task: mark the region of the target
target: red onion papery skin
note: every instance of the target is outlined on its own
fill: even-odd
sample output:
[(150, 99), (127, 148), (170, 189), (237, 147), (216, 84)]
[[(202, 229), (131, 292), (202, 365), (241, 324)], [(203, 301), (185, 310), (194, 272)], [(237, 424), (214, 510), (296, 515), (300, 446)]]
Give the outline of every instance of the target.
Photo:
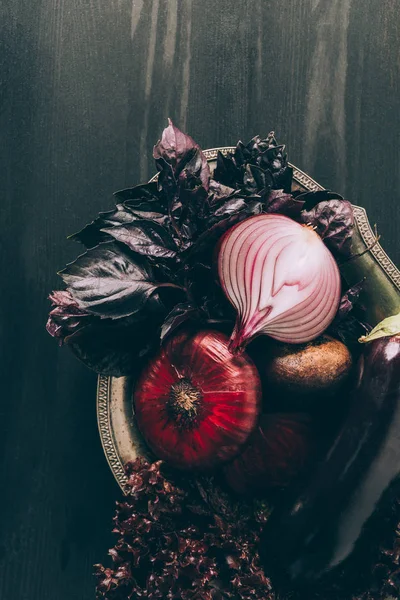
[(261, 415), (258, 426), (242, 453), (231, 462), (225, 466), (223, 470), (226, 481), (233, 490), (240, 494), (262, 494), (274, 488), (285, 487), (291, 483), (294, 479), (301, 475), (315, 445), (315, 436), (314, 427), (311, 419), (308, 415), (301, 413), (272, 413)]
[(261, 386), (258, 373), (251, 359), (244, 354), (237, 356), (232, 355), (228, 349), (229, 340), (227, 336), (215, 331), (207, 330), (195, 333), (184, 331), (168, 339), (157, 356), (153, 359), (141, 375), (134, 393), (134, 407), (139, 428), (149, 446), (156, 456), (175, 467), (183, 469), (208, 469), (235, 456), (256, 426), (261, 404)]
[(232, 351), (241, 350), (252, 339), (260, 334), (266, 334), (278, 340), (290, 343), (305, 343), (317, 337), (326, 330), (336, 314), (340, 300), (341, 287), (339, 270), (333, 256), (315, 231), (284, 216), (273, 214), (264, 214), (252, 217), (234, 226), (223, 237), (219, 245), (218, 270), (221, 285), (227, 297), (238, 313), (236, 324), (232, 334), (230, 347)]

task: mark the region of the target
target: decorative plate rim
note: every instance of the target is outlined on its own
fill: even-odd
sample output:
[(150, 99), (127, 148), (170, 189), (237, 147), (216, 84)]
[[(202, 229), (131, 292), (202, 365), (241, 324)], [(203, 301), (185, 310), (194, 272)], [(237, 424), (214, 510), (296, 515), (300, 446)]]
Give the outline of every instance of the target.
[[(111, 411), (113, 391), (113, 385), (125, 378), (113, 378), (109, 376), (99, 375), (97, 389), (97, 418), (100, 437), (105, 456), (112, 472), (123, 493), (126, 494), (128, 489), (127, 480), (124, 469), (124, 464), (118, 450), (111, 422)], [(369, 222), (365, 208), (353, 205), (354, 213), (360, 235), (370, 253), (393, 284), (400, 292), (400, 272), (378, 242)], [(325, 189), (307, 174), (289, 162), (293, 170), (293, 179), (312, 192)], [(207, 149), (202, 151), (209, 162), (215, 160), (219, 151), (225, 155), (235, 149), (230, 146)], [(156, 181), (157, 175), (149, 181)]]
[(111, 471), (124, 494), (127, 494), (127, 478), (125, 472), (123, 463), (116, 447), (111, 425), (111, 415), (110, 411), (111, 405), (111, 393), (112, 377), (103, 375), (98, 376), (96, 405), (97, 413), (97, 421), (102, 447)]

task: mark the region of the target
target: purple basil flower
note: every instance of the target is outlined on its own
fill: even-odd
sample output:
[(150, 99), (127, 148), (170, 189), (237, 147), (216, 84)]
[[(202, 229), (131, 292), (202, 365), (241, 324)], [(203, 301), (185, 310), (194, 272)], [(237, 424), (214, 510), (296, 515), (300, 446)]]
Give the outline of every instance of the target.
[(48, 296), (52, 304), (52, 308), (50, 312), (46, 326), (47, 331), (51, 336), (59, 339), (60, 345), (62, 345), (66, 337), (72, 334), (87, 324), (87, 318), (91, 315), (80, 308), (72, 296), (69, 291), (55, 291)]

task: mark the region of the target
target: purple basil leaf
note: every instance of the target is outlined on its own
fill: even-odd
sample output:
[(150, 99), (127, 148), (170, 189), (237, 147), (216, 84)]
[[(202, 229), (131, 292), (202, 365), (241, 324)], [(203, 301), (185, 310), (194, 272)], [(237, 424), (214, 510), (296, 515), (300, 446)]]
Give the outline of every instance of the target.
[(153, 148), (153, 156), (155, 160), (162, 158), (172, 166), (176, 171), (182, 161), (186, 161), (188, 154), (197, 148), (197, 144), (189, 135), (185, 134), (172, 124), (171, 119), (168, 119), (168, 126), (163, 130), (162, 137)]
[(247, 164), (244, 172), (243, 179), (243, 186), (246, 191), (251, 194), (262, 194), (260, 195), (268, 194), (273, 184), (273, 179), (271, 173), (267, 170), (265, 171), (261, 168), (255, 165)]
[(198, 316), (198, 310), (195, 306), (188, 302), (184, 303), (177, 304), (167, 316), (162, 326), (161, 331), (161, 341), (162, 341), (182, 324), (188, 320), (192, 319)]
[(99, 213), (99, 217), (86, 226), (79, 232), (70, 236), (69, 239), (80, 242), (87, 248), (91, 248), (102, 242), (111, 240), (110, 236), (102, 229), (121, 225), (125, 223), (130, 223), (140, 218), (121, 204), (117, 204), (115, 209), (111, 211)]
[(287, 158), (284, 145), (276, 145), (276, 141), (274, 139), (265, 150), (260, 150), (259, 163), (262, 168), (268, 169), (272, 172), (279, 172), (285, 167), (287, 162), (286, 158)]
[(103, 318), (120, 318), (135, 314), (141, 311), (160, 284), (154, 281), (152, 270), (147, 258), (138, 254), (133, 253), (122, 245), (115, 242), (107, 242), (89, 250), (67, 266), (60, 274), (80, 308)]
[(196, 149), (193, 155), (180, 172), (178, 176), (178, 181), (181, 188), (188, 190), (195, 190), (202, 185), (207, 192), (209, 183), (208, 179), (205, 186), (201, 178), (202, 173), (204, 156), (200, 150)]
[(159, 193), (163, 196), (165, 204), (170, 212), (170, 207), (174, 199), (178, 199), (178, 186), (177, 179), (173, 167), (162, 158), (161, 158), (156, 161), (158, 172), (157, 184)]
[(210, 172), (207, 160), (197, 144), (191, 137), (185, 134), (175, 127), (170, 119), (168, 120), (169, 126), (164, 129), (161, 140), (154, 146), (153, 155), (159, 167), (159, 161), (162, 160), (161, 165), (165, 162), (171, 166), (174, 173), (177, 177), (186, 163), (190, 161), (194, 154), (198, 151), (200, 159), (199, 176), (203, 186), (208, 190)]
[(195, 235), (201, 227), (207, 211), (206, 203), (207, 199), (207, 194), (203, 188), (199, 188), (194, 192), (185, 192), (181, 194), (184, 204), (182, 224), (187, 228), (191, 229), (190, 239), (193, 241)]
[(263, 207), (261, 202), (254, 200), (246, 204), (245, 208), (244, 208), (238, 212), (234, 212), (230, 216), (224, 217), (201, 234), (195, 242), (189, 251), (188, 260), (193, 261), (199, 260), (199, 257), (203, 255), (208, 257), (204, 260), (207, 264), (210, 260), (213, 252), (218, 241), (227, 230), (237, 223), (251, 216), (261, 213)]
[(113, 320), (96, 318), (91, 324), (66, 338), (65, 342), (75, 355), (89, 368), (100, 374), (116, 377), (138, 375), (144, 366), (148, 354), (159, 342), (159, 331), (161, 316), (153, 314), (150, 318), (133, 323), (128, 319)]
[(226, 199), (232, 196), (233, 194), (238, 193), (235, 189), (229, 186), (224, 185), (218, 182), (211, 178), (209, 187), (210, 199), (210, 206), (218, 203), (222, 200)]
[(132, 250), (140, 254), (153, 257), (175, 258), (177, 249), (171, 236), (166, 229), (157, 223), (146, 220), (139, 220), (133, 223), (127, 223), (118, 227), (106, 228), (102, 230), (116, 240), (126, 245)]
[(198, 253), (192, 263), (187, 264), (188, 270), (187, 272), (189, 285), (188, 286), (191, 300), (198, 308), (202, 319), (209, 321), (230, 322), (231, 330), (234, 324), (235, 317), (235, 313), (234, 309), (227, 299), (217, 279), (215, 270), (211, 267), (211, 260), (214, 248), (207, 248), (203, 254)]
[[(277, 146), (273, 131), (271, 131), (266, 138), (262, 138), (258, 135), (252, 138), (246, 145), (246, 150), (250, 155), (252, 160), (258, 159), (265, 153), (268, 148)], [(250, 162), (249, 158), (246, 162)], [(239, 147), (240, 141), (238, 145)]]
[(191, 221), (189, 217), (182, 223), (180, 227), (181, 237), (181, 244), (180, 249), (185, 250), (190, 247), (193, 243), (193, 238), (197, 237), (198, 229), (197, 223), (195, 221)]
[(304, 203), (304, 209), (308, 211), (315, 207), (319, 203), (323, 201), (332, 200), (343, 200), (342, 196), (336, 193), (329, 190), (320, 190), (316, 191), (308, 191), (300, 193), (294, 193), (296, 199)]
[(199, 184), (196, 188), (195, 182), (196, 178), (184, 173), (178, 183), (175, 178), (171, 166), (165, 163), (165, 167), (160, 170), (158, 182), (160, 190), (166, 196), (169, 207), (170, 225), (175, 239), (181, 250), (192, 244), (192, 238), (195, 236), (198, 229), (198, 221), (204, 211), (204, 205), (207, 198), (207, 192), (198, 179)]
[(251, 155), (251, 160), (245, 162), (252, 162), (252, 164), (258, 164), (262, 169), (267, 169), (273, 173), (278, 173), (287, 166), (287, 155), (285, 151), (285, 146), (277, 143), (274, 132), (270, 131), (266, 138), (262, 139), (259, 135), (256, 136), (245, 146)]
[(270, 132), (266, 139), (261, 139), (259, 135), (252, 139), (246, 146), (252, 157), (248, 162), (252, 164), (257, 165), (265, 171), (269, 172), (272, 178), (271, 188), (283, 188), (288, 194), (291, 190), (292, 174), (292, 170), (287, 161), (287, 156), (284, 145), (278, 145), (274, 136), (274, 132)]
[(179, 176), (178, 182), (179, 188), (178, 196), (183, 208), (182, 216), (187, 221), (193, 222), (201, 219), (204, 209), (207, 196), (207, 190), (201, 182), (199, 169), (201, 168), (202, 160), (200, 151), (197, 150), (190, 161), (186, 164)]
[(225, 218), (240, 212), (247, 209), (248, 203), (245, 199), (238, 197), (233, 197), (228, 200), (221, 205), (218, 209), (214, 211), (213, 215), (209, 219), (209, 224), (211, 225)]
[(101, 243), (112, 239), (103, 229), (121, 225), (127, 223), (131, 223), (139, 219), (147, 219), (162, 224), (166, 224), (168, 219), (157, 191), (157, 187), (155, 183), (145, 184), (126, 189), (116, 193), (115, 195), (121, 202), (117, 204), (115, 209), (107, 212), (102, 212), (94, 221), (87, 225), (80, 231), (68, 238), (82, 242), (87, 248), (91, 248)]
[(241, 178), (241, 171), (236, 166), (232, 158), (232, 154), (225, 156), (218, 150), (217, 159), (217, 164), (214, 173), (214, 179), (218, 182), (226, 186), (237, 188), (237, 183)]
[(131, 188), (127, 188), (119, 191), (114, 194), (117, 200), (125, 205), (128, 209), (155, 212), (165, 214), (167, 213), (167, 207), (163, 202), (163, 200), (158, 191), (157, 182), (151, 182), (149, 183), (135, 186)]
[(169, 223), (169, 216), (161, 213), (148, 211), (146, 210), (128, 209), (133, 216), (135, 220), (144, 220), (154, 222), (160, 224), (158, 225), (167, 226)]
[(266, 196), (271, 189), (278, 189), (283, 188), (285, 192), (291, 192), (292, 176), (292, 169), (288, 164), (285, 146), (277, 144), (273, 131), (264, 139), (257, 135), (245, 146), (242, 142), (238, 142), (233, 155), (229, 153), (226, 157), (219, 153), (217, 157), (217, 166), (214, 173), (214, 178), (220, 183), (252, 193), (261, 193)]
[[(233, 155), (236, 166), (240, 167), (251, 161), (252, 157), (252, 153), (250, 149), (244, 145), (240, 140), (236, 147)], [(251, 143), (257, 138), (253, 138)]]
[(206, 192), (209, 190), (210, 172), (207, 160), (201, 150), (198, 147), (189, 161), (185, 164), (184, 168), (180, 171), (178, 179), (181, 187), (183, 186), (186, 189), (194, 189), (198, 187), (203, 187)]
[(371, 326), (355, 317), (352, 312), (346, 315), (343, 319), (335, 319), (327, 331), (327, 333), (341, 340), (357, 356), (360, 352), (360, 346), (363, 346), (357, 341), (361, 336), (365, 335), (371, 331)]
[(279, 190), (272, 190), (267, 199), (264, 206), (264, 211), (268, 213), (275, 213), (282, 214), (296, 220), (300, 218), (300, 215), (304, 205), (303, 201), (295, 199), (291, 194), (285, 193), (283, 189)]
[(348, 256), (351, 252), (352, 237), (355, 225), (353, 210), (350, 202), (344, 200), (334, 199), (320, 202), (313, 208), (302, 212), (301, 217), (301, 221), (306, 224), (310, 224), (315, 227), (317, 232), (324, 241), (327, 246), (332, 252)]
[(191, 157), (182, 168), (176, 179), (171, 166), (166, 163), (160, 172), (159, 184), (161, 190), (165, 193), (168, 198), (170, 221), (172, 232), (181, 250), (187, 248), (193, 241), (197, 234), (206, 210), (207, 192), (201, 180), (201, 174), (203, 171), (203, 155), (199, 149), (195, 149)]
[(170, 206), (170, 218), (175, 222), (179, 222), (182, 216), (183, 206), (183, 204), (181, 199), (177, 194), (171, 199)]
[(342, 296), (337, 314), (334, 321), (343, 320), (346, 316), (354, 307), (354, 306), (358, 301), (360, 294), (364, 287), (365, 281), (365, 277), (363, 280), (349, 288), (343, 296)]
[(293, 174), (293, 168), (289, 166), (284, 167), (282, 171), (278, 174), (273, 176), (274, 182), (274, 186), (272, 187), (276, 188), (282, 187), (285, 193), (291, 193), (292, 188)]
[(126, 465), (125, 470), (128, 482), (126, 495), (123, 502), (117, 503), (117, 513), (113, 521), (114, 533), (118, 535), (115, 545), (110, 552), (112, 561), (109, 568), (98, 564), (94, 566), (97, 579), (97, 598), (104, 600), (123, 600), (138, 598), (150, 600), (273, 600), (276, 596), (269, 580), (262, 569), (257, 546), (260, 534), (268, 513), (267, 503), (259, 507), (254, 503), (242, 499), (238, 500), (218, 486), (218, 477), (193, 477), (175, 472), (160, 461), (151, 464), (141, 457)]
[(93, 317), (87, 312), (81, 309), (69, 291), (55, 291), (49, 296), (52, 306), (46, 326), (47, 331), (51, 336), (59, 339), (61, 344), (64, 342), (65, 338), (88, 324)]
[(349, 288), (342, 297), (339, 308), (334, 320), (328, 329), (328, 333), (339, 339), (348, 346), (357, 356), (360, 351), (360, 345), (358, 342), (359, 337), (369, 332), (371, 328), (365, 321), (365, 310), (359, 301), (359, 297), (364, 287), (365, 279)]
[(258, 163), (262, 168), (270, 170), (273, 173), (278, 173), (284, 168), (286, 164), (285, 145), (276, 145), (278, 146), (271, 145), (266, 149), (262, 152), (260, 152)]
[(260, 188), (258, 186), (252, 170), (252, 165), (248, 164), (244, 167), (243, 180), (243, 187), (246, 192), (252, 194), (257, 194)]

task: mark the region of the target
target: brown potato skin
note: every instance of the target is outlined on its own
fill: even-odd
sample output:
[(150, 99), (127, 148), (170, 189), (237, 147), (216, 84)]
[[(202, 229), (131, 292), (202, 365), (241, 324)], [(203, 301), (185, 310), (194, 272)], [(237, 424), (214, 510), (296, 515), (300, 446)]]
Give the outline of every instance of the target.
[(323, 335), (316, 339), (305, 344), (297, 345), (284, 344), (261, 336), (247, 349), (255, 362), (261, 377), (266, 410), (288, 410), (311, 409), (328, 398), (340, 392), (348, 381), (352, 370), (353, 361), (349, 349), (341, 342), (327, 335)]
[(352, 365), (352, 357), (347, 347), (341, 342), (329, 336), (325, 335), (315, 341), (299, 346), (283, 344), (275, 347), (270, 362), (266, 365), (265, 374), (271, 383), (294, 393), (303, 393), (331, 391), (333, 387), (339, 387), (348, 375)]

